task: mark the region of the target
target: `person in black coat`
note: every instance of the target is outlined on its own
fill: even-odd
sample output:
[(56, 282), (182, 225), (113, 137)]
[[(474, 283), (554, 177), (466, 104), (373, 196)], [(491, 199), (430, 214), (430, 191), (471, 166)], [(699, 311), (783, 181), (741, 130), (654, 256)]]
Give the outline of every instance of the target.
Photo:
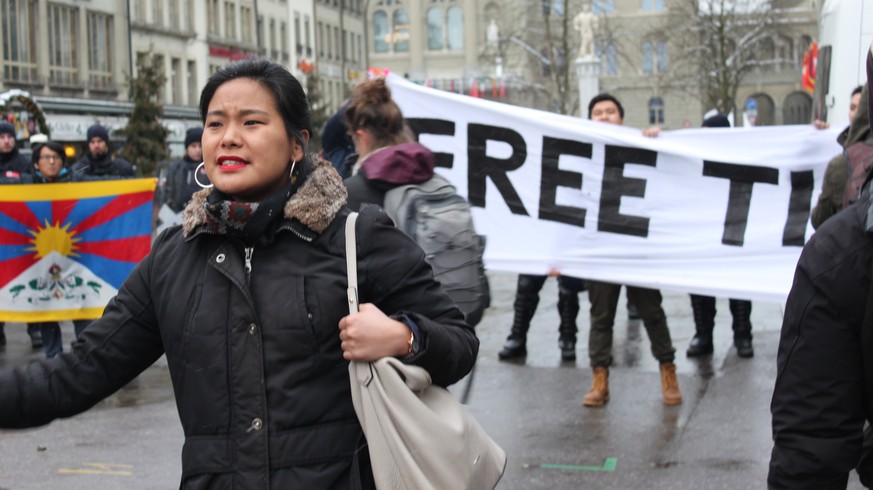
[[(786, 303), (777, 359), (777, 374), (771, 406), (774, 446), (769, 464), (768, 487), (773, 490), (790, 489), (846, 489), (849, 471), (857, 469), (862, 483), (869, 488), (873, 478), (873, 429), (864, 430), (865, 423), (873, 421), (873, 323), (873, 203), (869, 176), (858, 201), (826, 220), (805, 245), (797, 265), (793, 284)], [(867, 51), (868, 89), (873, 79), (873, 52)]]
[(110, 149), (110, 142), (109, 131), (104, 127), (98, 124), (94, 124), (87, 129), (86, 134), (89, 151), (73, 164), (72, 169), (74, 175), (80, 174), (90, 177), (99, 177), (132, 178), (136, 176), (133, 166), (126, 160), (120, 157), (113, 158)]
[(201, 93), (204, 162), (213, 188), (196, 193), (183, 212), (183, 224), (159, 234), (149, 255), (135, 268), (105, 310), (68, 352), (13, 370), (0, 370), (0, 428), (33, 427), (83, 412), (137, 376), (165, 353), (185, 438), (180, 489), (310, 488), (315, 489), (374, 488), (366, 442), (352, 403), (348, 361), (372, 361), (389, 355), (427, 369), (436, 385), (447, 386), (458, 381), (472, 369), (480, 346), (475, 333), (433, 276), (422, 251), (377, 207), (366, 207), (356, 222), (360, 312), (348, 315), (344, 225), (348, 214), (345, 186), (328, 161), (309, 158), (310, 113), (303, 87), (283, 66), (264, 60), (245, 60), (229, 64), (212, 75)]
[(187, 129), (185, 140), (185, 156), (171, 163), (168, 173), (166, 192), (166, 203), (176, 213), (181, 212), (187, 204), (193, 194), (201, 189), (201, 184), (209, 186), (209, 180), (205, 170), (205, 166), (201, 166), (202, 154), (201, 140), (203, 131), (202, 126)]

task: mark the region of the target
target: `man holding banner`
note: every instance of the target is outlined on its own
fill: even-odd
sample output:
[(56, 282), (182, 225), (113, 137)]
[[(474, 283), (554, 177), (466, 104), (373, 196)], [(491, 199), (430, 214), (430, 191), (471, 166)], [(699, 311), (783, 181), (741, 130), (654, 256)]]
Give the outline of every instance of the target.
[[(608, 369), (612, 362), (613, 327), (621, 285), (599, 281), (588, 281), (588, 287), (591, 316), (591, 325), (589, 335), (589, 356), (593, 372), (592, 386), (582, 400), (585, 407), (598, 407), (603, 405), (609, 400), (608, 377)], [(666, 320), (666, 315), (661, 305), (662, 299), (660, 292), (655, 289), (627, 286), (626, 291), (630, 303), (635, 305), (642, 319), (651, 343), (651, 351), (660, 364), (663, 401), (665, 405), (674, 405), (681, 404), (682, 400), (676, 377), (676, 368), (673, 362), (675, 352)], [(600, 122), (623, 125), (624, 108), (615, 97), (607, 94), (601, 94), (591, 99), (588, 107), (589, 119)]]

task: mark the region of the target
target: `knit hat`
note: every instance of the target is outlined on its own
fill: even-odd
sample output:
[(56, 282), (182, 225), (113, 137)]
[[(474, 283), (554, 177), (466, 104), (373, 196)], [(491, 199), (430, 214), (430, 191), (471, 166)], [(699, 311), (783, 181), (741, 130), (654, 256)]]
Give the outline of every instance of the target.
[(717, 114), (708, 118), (703, 121), (702, 127), (712, 128), (719, 127), (732, 127), (728, 119), (725, 115), (721, 114)]
[(94, 124), (88, 128), (86, 135), (89, 142), (93, 137), (98, 137), (104, 140), (108, 144), (110, 140), (108, 130), (104, 127), (98, 124)]
[(16, 137), (14, 125), (6, 121), (0, 121), (0, 134), (9, 134), (14, 138)]
[(200, 143), (202, 138), (203, 128), (201, 127), (192, 127), (187, 130), (185, 139), (184, 143), (185, 149), (191, 144), (195, 142)]

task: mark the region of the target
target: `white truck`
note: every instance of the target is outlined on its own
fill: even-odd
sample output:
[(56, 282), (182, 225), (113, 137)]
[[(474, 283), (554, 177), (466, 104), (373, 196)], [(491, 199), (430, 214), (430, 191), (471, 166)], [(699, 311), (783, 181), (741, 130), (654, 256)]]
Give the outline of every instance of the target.
[(856, 86), (866, 83), (866, 55), (873, 39), (873, 0), (825, 0), (821, 12), (813, 107), (814, 118), (828, 121), (832, 127), (838, 128), (848, 124), (849, 99), (852, 91)]

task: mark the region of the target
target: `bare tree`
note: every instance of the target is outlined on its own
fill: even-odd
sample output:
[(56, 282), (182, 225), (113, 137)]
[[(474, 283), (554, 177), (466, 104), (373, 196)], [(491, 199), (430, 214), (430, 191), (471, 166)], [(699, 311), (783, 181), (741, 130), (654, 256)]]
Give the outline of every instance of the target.
[(784, 29), (780, 17), (785, 13), (775, 6), (773, 0), (667, 0), (668, 12), (664, 17), (664, 24), (653, 32), (668, 39), (674, 55), (668, 83), (686, 88), (690, 95), (698, 98), (704, 107), (716, 109), (726, 115), (735, 109), (737, 92), (745, 77), (752, 71), (778, 62), (769, 48), (775, 38), (783, 33)]

